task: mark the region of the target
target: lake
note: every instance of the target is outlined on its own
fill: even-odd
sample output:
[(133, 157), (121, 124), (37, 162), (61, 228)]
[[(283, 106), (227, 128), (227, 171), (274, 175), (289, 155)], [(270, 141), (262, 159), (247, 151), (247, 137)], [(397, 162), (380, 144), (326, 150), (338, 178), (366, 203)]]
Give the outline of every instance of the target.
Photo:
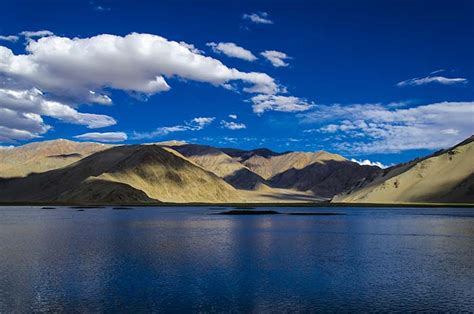
[(130, 210), (106, 208), (81, 210), (64, 207), (45, 209), (38, 207), (0, 207), (0, 312), (105, 312), (194, 312), (375, 311), (474, 311), (474, 208), (265, 208), (283, 213), (298, 212), (326, 212), (346, 214), (335, 216), (293, 216), (289, 215), (229, 216), (214, 214), (231, 208), (181, 207), (136, 208)]

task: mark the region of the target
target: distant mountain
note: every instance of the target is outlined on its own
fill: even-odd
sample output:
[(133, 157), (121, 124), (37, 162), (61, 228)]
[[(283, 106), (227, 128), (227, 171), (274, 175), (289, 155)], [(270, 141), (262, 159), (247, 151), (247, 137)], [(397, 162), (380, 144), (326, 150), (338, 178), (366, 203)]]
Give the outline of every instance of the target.
[(270, 179), (270, 185), (274, 187), (285, 188), (291, 188), (302, 191), (310, 191), (317, 195), (322, 197), (331, 198), (335, 195), (349, 189), (360, 182), (371, 178), (381, 172), (380, 168), (373, 166), (363, 166), (356, 163), (345, 160), (326, 160), (312, 163), (302, 169), (291, 168), (283, 172), (278, 174)]
[(153, 201), (176, 202), (235, 202), (240, 200), (239, 195), (234, 188), (215, 175), (201, 168), (157, 145), (131, 145), (114, 147), (94, 154), (66, 167), (37, 174), (30, 175), (24, 178), (4, 179), (0, 181), (0, 201), (44, 201), (110, 203), (128, 203)]
[(217, 175), (236, 188), (247, 190), (254, 190), (258, 185), (265, 184), (265, 180), (258, 175), (249, 170), (247, 167), (221, 150), (210, 146), (191, 144), (184, 144), (186, 145), (170, 146), (175, 150), (205, 169)]
[(252, 150), (244, 150), (232, 148), (222, 148), (220, 150), (230, 156), (235, 158), (239, 158), (240, 161), (244, 161), (254, 156), (259, 156), (267, 158), (284, 154), (286, 153), (278, 153), (265, 148), (261, 148)]
[(436, 153), (427, 157), (387, 169), (371, 180), (367, 180), (350, 191), (336, 196), (333, 201), (338, 202), (383, 203), (405, 203), (428, 202), (467, 202), (474, 203), (474, 136), (453, 147)]
[(302, 169), (314, 163), (321, 163), (328, 160), (341, 161), (346, 161), (346, 159), (340, 155), (328, 153), (323, 151), (313, 153), (307, 152), (289, 152), (280, 154), (266, 155), (253, 154), (252, 156), (242, 162), (247, 168), (256, 173), (265, 179), (269, 179), (290, 169)]
[(75, 162), (96, 152), (112, 147), (111, 145), (83, 142), (76, 142), (62, 139), (49, 141), (36, 142), (13, 148), (0, 149), (0, 177), (14, 177), (25, 176), (33, 172), (43, 172), (49, 170), (61, 168)]

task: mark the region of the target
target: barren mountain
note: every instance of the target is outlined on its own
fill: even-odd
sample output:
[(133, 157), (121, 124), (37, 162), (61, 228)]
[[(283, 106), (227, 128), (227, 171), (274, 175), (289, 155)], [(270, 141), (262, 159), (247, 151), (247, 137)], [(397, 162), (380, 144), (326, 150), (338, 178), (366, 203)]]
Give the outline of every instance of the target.
[(322, 151), (314, 153), (304, 152), (290, 152), (277, 155), (269, 156), (255, 154), (244, 161), (243, 164), (251, 170), (265, 179), (269, 179), (290, 169), (302, 169), (314, 163), (323, 163), (328, 160), (341, 161), (345, 161), (346, 159), (339, 155)]
[(292, 168), (278, 174), (270, 179), (271, 186), (282, 188), (291, 188), (303, 191), (311, 191), (316, 195), (329, 198), (350, 188), (362, 181), (372, 177), (381, 171), (380, 168), (372, 166), (362, 166), (356, 163), (350, 161), (344, 160), (339, 161), (335, 160), (327, 160), (323, 161), (319, 160), (301, 169)]
[(265, 184), (265, 180), (250, 170), (236, 159), (228, 155), (219, 149), (210, 146), (191, 144), (172, 146), (172, 148), (205, 169), (217, 175), (236, 188), (240, 189), (251, 190), (255, 189), (259, 185)]
[(474, 202), (474, 136), (449, 149), (438, 152), (430, 156), (387, 169), (371, 182), (366, 183), (354, 190), (337, 196), (333, 201), (340, 202), (383, 203), (439, 202)]
[(66, 167), (37, 174), (33, 174), (23, 178), (4, 179), (0, 181), (0, 201), (46, 201), (83, 202), (111, 202), (122, 203), (145, 202), (150, 200), (170, 202), (230, 202), (239, 201), (239, 193), (231, 186), (215, 175), (156, 145), (131, 145), (111, 148), (94, 154)]
[(57, 140), (38, 142), (28, 144), (17, 147), (0, 149), (0, 177), (14, 177), (25, 176), (33, 172), (42, 172), (54, 169), (62, 168), (94, 153), (111, 147), (111, 145), (83, 142), (77, 142), (61, 139)]

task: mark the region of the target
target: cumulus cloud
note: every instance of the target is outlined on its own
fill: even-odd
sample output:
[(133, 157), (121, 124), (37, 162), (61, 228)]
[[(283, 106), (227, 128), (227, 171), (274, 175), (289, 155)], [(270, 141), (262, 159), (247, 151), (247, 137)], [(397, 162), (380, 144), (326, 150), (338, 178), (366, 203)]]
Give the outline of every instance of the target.
[(18, 41), (19, 37), (15, 35), (0, 35), (0, 40), (12, 42), (14, 42)]
[(273, 21), (269, 19), (269, 14), (266, 12), (256, 12), (258, 13), (243, 14), (242, 18), (250, 21), (257, 24), (273, 24)]
[(367, 159), (363, 160), (351, 159), (351, 161), (360, 164), (358, 165), (376, 166), (382, 169), (384, 169), (388, 167), (388, 166), (383, 164), (383, 163), (376, 161), (371, 161)]
[(248, 61), (253, 61), (257, 60), (257, 57), (250, 51), (242, 47), (238, 46), (234, 43), (230, 42), (220, 42), (218, 43), (212, 42), (205, 44), (210, 47), (211, 47), (214, 52), (218, 53), (222, 53), (226, 55), (227, 56), (242, 59)]
[[(56, 36), (51, 31), (41, 31), (27, 31), (20, 33), (27, 38), (24, 54), (17, 54), (7, 47), (0, 46), (0, 88), (6, 91), (16, 91), (24, 94), (26, 98), (23, 102), (29, 102), (30, 106), (28, 110), (19, 111), (15, 108), (8, 108), (9, 111), (16, 111), (17, 120), (28, 121), (36, 126), (34, 131), (27, 129), (14, 129), (3, 130), (2, 139), (16, 140), (34, 138), (46, 132), (51, 128), (44, 123), (41, 117), (48, 116), (69, 123), (81, 124), (90, 128), (105, 127), (116, 123), (113, 118), (101, 115), (82, 113), (77, 110), (80, 104), (112, 105), (111, 90), (119, 90), (146, 97), (171, 89), (168, 81), (175, 79), (203, 82), (228, 89), (241, 90), (248, 93), (259, 94), (256, 99), (272, 96), (274, 105), (259, 99), (260, 113), (266, 110), (293, 111), (299, 110), (282, 110), (290, 105), (277, 105), (287, 96), (276, 96), (286, 90), (269, 75), (259, 72), (244, 72), (234, 68), (229, 68), (220, 61), (205, 55), (191, 44), (172, 41), (156, 35), (134, 33), (124, 36), (119, 36), (104, 34), (86, 38), (72, 38)], [(294, 96), (295, 109), (305, 105)], [(3, 92), (3, 97), (14, 97), (12, 93)], [(31, 91), (42, 91), (35, 94)]]
[(303, 122), (324, 124), (317, 131), (330, 135), (334, 140), (334, 147), (340, 150), (357, 153), (390, 153), (416, 149), (436, 149), (448, 147), (474, 134), (474, 102), (441, 102), (410, 108), (394, 108), (386, 107), (380, 104), (356, 104), (343, 106), (339, 104), (328, 106), (317, 106), (315, 110), (309, 113), (299, 115)]
[(28, 140), (39, 136), (47, 132), (51, 127), (43, 121), (42, 116), (50, 117), (68, 123), (83, 125), (89, 128), (101, 128), (116, 124), (115, 120), (109, 116), (87, 113), (82, 113), (67, 105), (59, 102), (47, 100), (43, 97), (43, 93), (37, 89), (25, 90), (20, 90), (4, 89), (0, 88), (0, 128), (3, 128), (0, 132), (0, 141)]
[(237, 115), (233, 114), (229, 114), (228, 117), (235, 120), (236, 119), (238, 118)]
[[(401, 87), (408, 86), (417, 86), (429, 84), (434, 83), (445, 85), (465, 84), (468, 83), (468, 80), (464, 78), (449, 78), (441, 76), (426, 76), (428, 77), (418, 78), (414, 78), (397, 83), (397, 86)], [(436, 73), (438, 71), (436, 71), (432, 73)]]
[(222, 120), (220, 123), (222, 127), (227, 129), (234, 130), (245, 129), (246, 127), (247, 126), (243, 123), (238, 123), (233, 121), (227, 122), (229, 121)]
[(133, 132), (132, 138), (136, 140), (147, 139), (151, 139), (167, 135), (171, 133), (187, 131), (198, 131), (203, 129), (213, 122), (215, 119), (215, 117), (197, 117), (180, 125), (160, 127), (150, 132)]
[(101, 142), (121, 142), (127, 140), (127, 134), (123, 132), (107, 132), (103, 133), (95, 132), (90, 132), (92, 133), (87, 133), (75, 136), (74, 137), (74, 138), (84, 140), (89, 140)]
[(251, 98), (253, 105), (253, 113), (261, 114), (267, 111), (294, 112), (299, 112), (308, 110), (315, 106), (314, 104), (303, 99), (297, 97), (291, 96), (271, 95), (267, 95), (261, 94)]
[(187, 43), (183, 41), (178, 42), (183, 46), (185, 47), (192, 52), (196, 54), (204, 54), (204, 51), (201, 50), (195, 47), (195, 45)]
[(282, 52), (273, 50), (267, 50), (261, 53), (261, 55), (267, 59), (274, 67), (285, 67), (289, 65), (285, 60), (292, 59), (288, 55)]
[(218, 60), (195, 53), (187, 46), (156, 35), (132, 33), (126, 36), (100, 35), (88, 38), (72, 38), (51, 36), (29, 41), (26, 47), (27, 55), (15, 55), (10, 49), (0, 46), (0, 74), (8, 77), (17, 84), (38, 88), (58, 96), (81, 102), (97, 103), (97, 99), (91, 96), (90, 90), (97, 94), (102, 94), (103, 89), (108, 88), (151, 95), (170, 90), (167, 79), (178, 78), (208, 83), (219, 86), (235, 81), (243, 82), (246, 86), (243, 91), (253, 93), (267, 93), (272, 94), (278, 92), (279, 87), (268, 74), (256, 72), (243, 72), (226, 66)]

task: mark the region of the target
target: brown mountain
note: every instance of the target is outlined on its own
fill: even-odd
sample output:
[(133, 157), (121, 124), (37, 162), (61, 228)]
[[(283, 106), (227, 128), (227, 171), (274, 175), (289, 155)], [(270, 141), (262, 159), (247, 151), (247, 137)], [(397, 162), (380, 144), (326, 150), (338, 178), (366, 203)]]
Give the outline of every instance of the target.
[(473, 137), (450, 149), (441, 151), (425, 158), (383, 170), (377, 167), (361, 166), (338, 155), (325, 152), (308, 153), (298, 152), (277, 153), (267, 149), (258, 149), (249, 151), (174, 142), (154, 144), (113, 146), (94, 143), (79, 143), (63, 140), (41, 142), (0, 150), (0, 172), (4, 178), (0, 180), (0, 202), (47, 202), (92, 203), (200, 202), (211, 203), (242, 202), (312, 202), (331, 198), (335, 201), (348, 202), (389, 203), (412, 202), (474, 202)]
[(449, 149), (443, 150), (427, 157), (386, 169), (371, 181), (367, 181), (352, 191), (336, 196), (333, 201), (338, 202), (387, 203), (445, 202), (467, 202), (474, 203), (474, 136)]
[(350, 188), (362, 181), (369, 179), (381, 171), (380, 168), (372, 166), (362, 166), (356, 163), (345, 160), (340, 161), (336, 160), (327, 160), (313, 163), (301, 169), (292, 168), (276, 175), (269, 180), (271, 186), (282, 188), (291, 188), (303, 191), (310, 191), (319, 196), (329, 198)]
[(77, 142), (61, 139), (57, 140), (38, 142), (28, 144), (13, 148), (0, 149), (0, 177), (14, 177), (25, 176), (33, 172), (42, 172), (54, 169), (62, 168), (94, 153), (111, 147), (111, 145), (83, 142)]
[(205, 169), (217, 175), (236, 188), (247, 190), (254, 190), (260, 185), (265, 184), (265, 180), (257, 174), (253, 172), (235, 158), (233, 158), (225, 153), (220, 149), (204, 145), (187, 144), (183, 145), (172, 146), (172, 148)]
[(288, 152), (276, 155), (264, 155), (254, 154), (250, 157), (242, 161), (245, 166), (252, 171), (258, 174), (265, 179), (269, 179), (279, 174), (291, 169), (302, 169), (314, 163), (322, 163), (329, 160), (340, 161), (346, 161), (346, 159), (340, 155), (328, 153), (323, 151), (313, 153), (307, 152)]
[(238, 192), (231, 186), (215, 175), (201, 168), (157, 145), (131, 145), (114, 147), (94, 154), (66, 167), (28, 176), (23, 178), (4, 179), (0, 181), (0, 201), (39, 201), (116, 203), (124, 202), (128, 203), (153, 201), (176, 202), (234, 202), (240, 200)]

